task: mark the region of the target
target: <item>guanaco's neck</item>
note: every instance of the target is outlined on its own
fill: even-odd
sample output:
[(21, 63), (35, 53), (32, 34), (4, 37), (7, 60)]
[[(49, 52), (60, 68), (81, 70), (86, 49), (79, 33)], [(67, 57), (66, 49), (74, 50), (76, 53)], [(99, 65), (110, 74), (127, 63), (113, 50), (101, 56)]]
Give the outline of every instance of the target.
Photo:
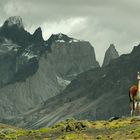
[(138, 93), (140, 93), (140, 80), (138, 80)]
[(140, 72), (138, 72), (137, 75), (138, 85), (138, 89), (137, 93), (139, 93), (140, 95)]

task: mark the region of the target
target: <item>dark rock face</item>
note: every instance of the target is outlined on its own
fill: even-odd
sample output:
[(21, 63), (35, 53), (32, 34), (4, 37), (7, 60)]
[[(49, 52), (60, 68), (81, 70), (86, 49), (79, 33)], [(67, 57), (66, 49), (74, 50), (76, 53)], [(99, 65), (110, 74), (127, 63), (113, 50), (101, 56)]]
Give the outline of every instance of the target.
[(11, 17), (5, 21), (3, 25), (0, 29), (0, 36), (1, 36), (13, 41), (15, 43), (21, 46), (22, 46), (21, 49), (22, 51), (29, 46), (33, 44), (36, 46), (37, 45), (41, 45), (39, 46), (43, 45), (44, 41), (44, 40), (42, 36), (42, 31), (40, 27), (37, 29), (36, 30), (33, 35), (32, 35), (24, 29), (24, 26), (21, 18), (17, 16), (13, 16), (15, 17)]
[(112, 61), (114, 59), (118, 58), (119, 56), (119, 55), (115, 48), (114, 44), (111, 44), (109, 48), (107, 50), (105, 54), (105, 55), (103, 63), (102, 67), (103, 65), (103, 67), (109, 64), (111, 60)]
[[(32, 35), (25, 30), (24, 27), (22, 20), (20, 17), (10, 17), (10, 18), (6, 20), (2, 27), (0, 29), (1, 46), (0, 46), (2, 51), (0, 52), (1, 54), (1, 60), (3, 64), (3, 66), (6, 65), (8, 65), (10, 73), (10, 75), (6, 83), (5, 81), (4, 84), (6, 84), (13, 83), (13, 82), (25, 80), (29, 75), (32, 75), (37, 71), (38, 67), (38, 58), (39, 58), (41, 54), (41, 49), (42, 51), (45, 47), (43, 43), (43, 41), (41, 29), (39, 29)], [(3, 86), (3, 82), (2, 81), (0, 86)], [(6, 58), (2, 58), (2, 56), (7, 56)], [(39, 40), (35, 41), (36, 38), (37, 40), (37, 36)], [(5, 77), (3, 74), (3, 78), (5, 79)], [(11, 66), (8, 64), (11, 63)], [(6, 71), (3, 72), (6, 74)], [(7, 63), (5, 62), (7, 59)], [(11, 54), (8, 56), (6, 55)], [(11, 57), (12, 55), (12, 59)]]
[[(72, 117), (79, 119), (87, 119), (91, 120), (104, 119), (108, 119), (114, 116), (120, 117), (123, 116), (130, 116), (129, 101), (129, 89), (133, 84), (137, 84), (136, 76), (137, 78), (137, 73), (140, 69), (140, 44), (139, 46), (134, 47), (133, 51), (129, 54), (120, 56), (120, 57), (112, 61), (106, 66), (102, 68), (99, 68), (85, 72), (77, 76), (77, 78), (72, 81), (61, 94), (51, 98), (45, 102), (39, 107), (33, 110), (34, 112), (31, 111), (26, 113), (26, 115), (22, 118), (15, 118), (14, 124), (19, 126), (33, 128), (37, 128), (46, 126), (50, 126), (58, 121), (66, 119)], [(15, 120), (19, 120), (23, 123), (19, 123)]]
[(14, 77), (14, 75), (16, 72), (16, 60), (17, 50), (19, 47), (18, 45), (14, 44), (13, 44), (9, 41), (8, 40), (1, 37), (0, 40), (0, 66), (1, 64), (0, 71), (0, 87), (1, 87), (6, 84), (10, 82)]
[(54, 96), (64, 89), (78, 74), (93, 68), (100, 67), (96, 60), (94, 50), (89, 42), (77, 40), (69, 37), (63, 34), (52, 35), (48, 41), (44, 41), (42, 34), (41, 28), (38, 28), (32, 35), (25, 30), (21, 17), (10, 17), (3, 25), (0, 29), (0, 65), (1, 63), (0, 72), (0, 113), (1, 117), (14, 116), (18, 114), (22, 113), (39, 104), (51, 97)]
[[(24, 46), (25, 47), (29, 45), (32, 39), (31, 34), (26, 31), (25, 31), (22, 21), (23, 20), (19, 17), (10, 17), (10, 18), (6, 20), (1, 28), (0, 32), (0, 36), (2, 36), (10, 40), (11, 40), (21, 46)], [(14, 36), (13, 34), (14, 32)]]
[(99, 63), (96, 60), (95, 53), (93, 48), (90, 44), (90, 43), (86, 41), (82, 41), (74, 39), (62, 34), (58, 34), (56, 35), (52, 35), (48, 41), (47, 43), (52, 45), (49, 46), (51, 51), (47, 57), (48, 57), (48, 61), (52, 61), (50, 63), (55, 71), (57, 75), (57, 76), (62, 77), (66, 80), (70, 80), (74, 78), (77, 74), (81, 73), (90, 69), (93, 68), (99, 67)]
[(42, 31), (40, 27), (37, 29), (36, 29), (33, 35), (34, 41), (38, 41), (43, 42), (44, 40), (42, 36)]

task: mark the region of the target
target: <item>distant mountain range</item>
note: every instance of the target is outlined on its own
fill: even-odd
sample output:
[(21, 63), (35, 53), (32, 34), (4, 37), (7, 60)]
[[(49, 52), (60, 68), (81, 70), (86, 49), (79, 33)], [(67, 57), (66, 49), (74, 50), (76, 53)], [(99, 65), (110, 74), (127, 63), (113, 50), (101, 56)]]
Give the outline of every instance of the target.
[(77, 75), (83, 72), (93, 68), (99, 67), (99, 64), (96, 60), (94, 49), (88, 41), (83, 41), (69, 37), (61, 33), (54, 35), (52, 35), (49, 39), (45, 41), (42, 36), (42, 31), (40, 27), (32, 34), (31, 34), (25, 30), (21, 17), (11, 17), (6, 20), (0, 29), (0, 84), (0, 112), (1, 118), (15, 116), (22, 113), (27, 111), (34, 106), (46, 101), (47, 99), (56, 95), (62, 91)]
[(43, 127), (50, 126), (59, 121), (62, 120), (73, 117), (77, 119), (99, 120), (104, 119), (108, 119), (113, 116), (114, 117), (130, 116), (129, 101), (129, 97), (128, 95), (130, 86), (137, 83), (136, 76), (137, 78), (137, 73), (140, 69), (140, 45), (139, 45), (134, 47), (134, 48), (130, 54), (123, 55), (116, 59), (111, 61), (110, 64), (101, 68), (92, 69), (82, 73), (77, 76), (61, 93), (56, 96), (49, 99), (43, 103), (39, 106), (27, 112), (22, 116), (15, 118), (8, 123), (16, 124), (18, 126), (28, 128), (39, 128)]
[(1, 63), (0, 72), (0, 108), (1, 122), (8, 123), (27, 128), (38, 128), (52, 125), (58, 121), (73, 117), (77, 119), (87, 119), (92, 120), (103, 119), (107, 119), (113, 116), (121, 117), (122, 116), (129, 115), (129, 106), (128, 91), (130, 86), (136, 82), (136, 74), (140, 69), (140, 45), (136, 46), (130, 54), (118, 56), (119, 55), (113, 44), (111, 44), (105, 54), (103, 65), (100, 67), (95, 55), (94, 49), (89, 42), (73, 38), (61, 33), (52, 35), (49, 39), (45, 41), (42, 36), (42, 31), (40, 27), (32, 34), (31, 34), (25, 30), (21, 17), (11, 17), (6, 20), (0, 30), (0, 65)]

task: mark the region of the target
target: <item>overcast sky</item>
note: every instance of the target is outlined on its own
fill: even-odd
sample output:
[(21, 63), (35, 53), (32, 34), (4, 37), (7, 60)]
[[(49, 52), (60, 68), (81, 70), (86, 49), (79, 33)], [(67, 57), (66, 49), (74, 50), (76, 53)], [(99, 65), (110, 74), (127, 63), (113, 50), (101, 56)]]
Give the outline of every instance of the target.
[(132, 50), (133, 46), (139, 44), (140, 40), (140, 0), (0, 0), (0, 24), (2, 25), (5, 20), (10, 16), (14, 16), (18, 15), (22, 17), (25, 25), (25, 28), (32, 33), (39, 25), (42, 29), (44, 38), (46, 41), (52, 33), (59, 33), (61, 32), (75, 38), (89, 41), (94, 47), (96, 54), (97, 59), (101, 64), (106, 50), (112, 42), (114, 43), (119, 53), (120, 54), (124, 53), (128, 53)]

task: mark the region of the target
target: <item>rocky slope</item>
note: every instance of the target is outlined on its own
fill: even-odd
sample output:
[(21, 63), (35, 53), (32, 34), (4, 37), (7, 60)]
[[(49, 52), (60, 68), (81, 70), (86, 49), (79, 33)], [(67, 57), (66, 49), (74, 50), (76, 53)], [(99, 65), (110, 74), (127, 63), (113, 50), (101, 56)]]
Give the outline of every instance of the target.
[(102, 64), (103, 67), (109, 64), (111, 60), (115, 59), (119, 57), (119, 55), (115, 48), (114, 44), (111, 44), (109, 48), (107, 50), (104, 57), (103, 66)]
[(136, 81), (137, 73), (140, 69), (140, 45), (134, 47), (133, 51), (129, 54), (121, 56), (117, 59), (112, 60), (108, 65), (102, 68), (93, 69), (83, 73), (77, 76), (77, 78), (72, 81), (61, 94), (49, 99), (37, 108), (26, 113), (25, 115), (12, 120), (12, 123), (22, 127), (37, 128), (51, 125), (58, 121), (66, 119), (70, 117), (74, 117), (78, 119), (87, 119), (91, 120), (102, 119), (107, 119), (113, 116), (119, 116), (117, 117), (126, 116), (130, 115), (129, 104), (129, 98), (128, 93), (130, 86), (137, 83)]
[(57, 94), (65, 88), (78, 74), (82, 72), (100, 66), (96, 60), (94, 50), (90, 43), (86, 41), (82, 41), (71, 38), (63, 34), (52, 35), (49, 40), (45, 41), (42, 36), (41, 28), (39, 28), (32, 34), (31, 34), (25, 30), (21, 17), (11, 17), (5, 21), (3, 25), (0, 29), (0, 65), (1, 63), (0, 72), (0, 114), (1, 118), (9, 116), (14, 116), (24, 112), (36, 105)]

